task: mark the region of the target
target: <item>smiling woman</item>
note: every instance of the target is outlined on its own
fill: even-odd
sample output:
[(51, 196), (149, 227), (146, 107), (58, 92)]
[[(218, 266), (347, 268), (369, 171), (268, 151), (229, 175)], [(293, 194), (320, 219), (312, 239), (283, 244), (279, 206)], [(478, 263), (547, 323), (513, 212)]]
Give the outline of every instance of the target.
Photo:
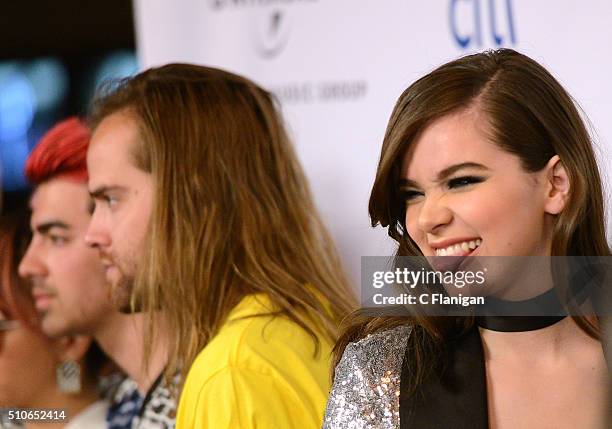
[[(409, 236), (425, 256), (478, 254), (496, 256), (540, 255), (550, 253), (550, 240), (553, 218), (543, 216), (547, 211), (557, 215), (558, 209), (547, 208), (547, 176), (553, 172), (545, 167), (536, 173), (531, 173), (523, 169), (520, 158), (491, 143), (486, 117), (477, 104), (465, 110), (445, 116), (435, 121), (420, 134), (404, 155), (400, 183), (406, 205), (405, 224)], [(551, 164), (558, 166), (557, 178), (562, 181), (563, 189), (554, 189), (556, 198), (550, 204), (558, 204), (567, 192), (567, 177), (557, 155), (551, 158)], [(482, 243), (470, 250), (468, 243), (478, 241)], [(453, 222), (452, 227), (444, 227)]]
[[(373, 227), (381, 224), (398, 244), (397, 256), (424, 256), (431, 262), (439, 257), (502, 256), (506, 257), (611, 256), (605, 233), (603, 190), (590, 137), (570, 96), (544, 68), (526, 56), (507, 48), (463, 57), (442, 66), (415, 82), (399, 97), (387, 129), (369, 207)], [(514, 428), (518, 427), (601, 428), (603, 423), (608, 376), (601, 341), (599, 317), (509, 318), (495, 327), (479, 316), (435, 317), (424, 314), (402, 317), (372, 317), (360, 311), (352, 316), (336, 348), (335, 379), (325, 418), (324, 428), (372, 427), (387, 428), (451, 427), (456, 428)], [(511, 288), (521, 284), (518, 277), (511, 277)], [(551, 290), (556, 284), (552, 274), (546, 287)]]

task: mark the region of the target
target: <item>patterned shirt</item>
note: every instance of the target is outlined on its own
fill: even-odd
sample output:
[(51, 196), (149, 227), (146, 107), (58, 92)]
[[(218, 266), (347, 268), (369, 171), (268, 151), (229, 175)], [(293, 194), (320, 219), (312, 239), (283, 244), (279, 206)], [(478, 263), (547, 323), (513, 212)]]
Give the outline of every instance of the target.
[[(173, 429), (175, 425), (177, 402), (171, 391), (170, 387), (163, 382), (163, 375), (160, 375), (151, 387), (144, 398), (139, 392), (136, 383), (133, 379), (126, 378), (117, 389), (107, 417), (108, 429)], [(172, 379), (172, 384), (178, 385), (179, 374)]]

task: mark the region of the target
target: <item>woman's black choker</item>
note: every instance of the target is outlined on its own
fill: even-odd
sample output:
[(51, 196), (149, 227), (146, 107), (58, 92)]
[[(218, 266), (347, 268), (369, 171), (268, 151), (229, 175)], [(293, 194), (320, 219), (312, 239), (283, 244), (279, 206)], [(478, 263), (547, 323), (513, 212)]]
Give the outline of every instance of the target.
[(479, 316), (476, 320), (479, 327), (493, 331), (506, 332), (517, 332), (532, 331), (542, 329), (553, 325), (568, 316), (562, 315), (564, 316)]
[(545, 328), (554, 324), (568, 316), (556, 295), (556, 291), (553, 288), (542, 294), (530, 299), (522, 301), (505, 301), (497, 299), (491, 297), (487, 297), (485, 307), (481, 310), (476, 318), (476, 322), (479, 327), (495, 331), (506, 332), (516, 332), (531, 331)]

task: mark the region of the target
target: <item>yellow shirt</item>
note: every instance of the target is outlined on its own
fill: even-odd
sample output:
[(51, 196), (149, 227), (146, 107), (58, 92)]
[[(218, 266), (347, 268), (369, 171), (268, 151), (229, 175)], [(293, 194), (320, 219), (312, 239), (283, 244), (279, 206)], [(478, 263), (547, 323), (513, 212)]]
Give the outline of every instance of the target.
[(244, 316), (270, 312), (271, 305), (268, 298), (260, 294), (245, 297), (231, 312), (227, 322), (220, 331), (199, 354), (189, 371), (180, 399), (176, 429), (272, 428), (277, 429), (300, 428), (320, 428), (330, 387), (330, 364), (332, 343), (320, 336), (320, 352), (315, 358), (313, 339), (308, 333), (285, 317), (263, 316), (237, 320)]

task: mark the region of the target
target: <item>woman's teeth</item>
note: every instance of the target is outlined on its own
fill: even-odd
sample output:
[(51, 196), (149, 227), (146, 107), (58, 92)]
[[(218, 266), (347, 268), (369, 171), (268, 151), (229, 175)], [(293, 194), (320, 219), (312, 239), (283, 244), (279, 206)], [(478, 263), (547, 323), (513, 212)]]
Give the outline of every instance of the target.
[(449, 246), (445, 248), (435, 250), (436, 256), (451, 256), (456, 255), (470, 251), (476, 249), (482, 242), (481, 238), (476, 240), (472, 240), (454, 244)]

